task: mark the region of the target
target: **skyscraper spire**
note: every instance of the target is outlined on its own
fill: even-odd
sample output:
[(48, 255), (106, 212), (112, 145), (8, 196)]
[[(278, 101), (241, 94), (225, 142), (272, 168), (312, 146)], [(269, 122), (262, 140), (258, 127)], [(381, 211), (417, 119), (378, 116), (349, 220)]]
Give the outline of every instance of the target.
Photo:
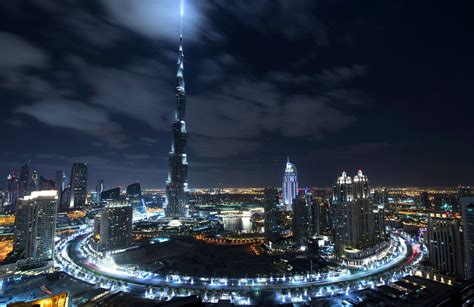
[(176, 108), (175, 117), (172, 126), (173, 140), (172, 138), (171, 150), (169, 153), (169, 170), (168, 179), (166, 183), (166, 195), (165, 214), (169, 217), (183, 217), (188, 215), (188, 209), (187, 192), (188, 188), (187, 179), (187, 157), (186, 150), (187, 136), (186, 125), (184, 119), (185, 115), (186, 99), (184, 76), (183, 31), (184, 0), (181, 0), (181, 5), (180, 16), (181, 20), (180, 25), (180, 40), (178, 52), (176, 83)]

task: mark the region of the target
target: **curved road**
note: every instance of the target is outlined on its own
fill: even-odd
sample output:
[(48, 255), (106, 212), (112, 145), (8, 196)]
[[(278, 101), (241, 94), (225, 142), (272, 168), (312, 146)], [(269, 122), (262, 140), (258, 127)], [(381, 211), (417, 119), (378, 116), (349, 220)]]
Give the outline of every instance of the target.
[(89, 261), (89, 259), (82, 255), (79, 249), (87, 234), (85, 234), (69, 241), (65, 244), (66, 251), (69, 257), (75, 264), (92, 273), (101, 275), (109, 279), (121, 281), (138, 286), (146, 287), (150, 286), (157, 287), (161, 287), (182, 288), (200, 290), (213, 290), (242, 291), (259, 289), (264, 290), (278, 290), (292, 288), (298, 288), (314, 286), (323, 286), (350, 281), (354, 281), (373, 276), (383, 273), (389, 270), (396, 269), (403, 266), (407, 260), (413, 260), (416, 253), (414, 253), (411, 244), (399, 235), (393, 235), (398, 239), (403, 251), (400, 255), (379, 267), (366, 270), (360, 270), (347, 275), (343, 275), (318, 279), (311, 277), (307, 279), (303, 277), (297, 280), (288, 278), (279, 278), (265, 279), (265, 282), (257, 282), (258, 278), (244, 280), (235, 278), (227, 279), (213, 279), (219, 283), (214, 283), (209, 279), (193, 278), (188, 279), (183, 277), (178, 280), (172, 280), (155, 274), (151, 274), (147, 277), (133, 276), (119, 270), (109, 269), (99, 266)]

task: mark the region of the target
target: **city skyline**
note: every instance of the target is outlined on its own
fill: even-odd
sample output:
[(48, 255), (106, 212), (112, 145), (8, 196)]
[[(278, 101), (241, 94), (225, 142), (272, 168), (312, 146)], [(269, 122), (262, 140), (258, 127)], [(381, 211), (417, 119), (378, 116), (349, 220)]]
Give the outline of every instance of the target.
[[(287, 154), (300, 169), (299, 180), (303, 186), (330, 186), (335, 173), (364, 169), (378, 186), (440, 186), (473, 185), (471, 174), (474, 170), (469, 155), (473, 146), (469, 139), (472, 129), (469, 124), (470, 92), (466, 77), (470, 67), (467, 49), (461, 39), (470, 22), (461, 8), (443, 7), (423, 1), (359, 6), (351, 2), (343, 2), (336, 6), (328, 2), (302, 1), (298, 4), (261, 2), (251, 12), (244, 4), (216, 2), (188, 3), (188, 19), (184, 30), (188, 32), (186, 66), (188, 70), (189, 128), (190, 187), (235, 186), (276, 186)], [(52, 178), (57, 169), (68, 170), (73, 162), (86, 162), (90, 168), (90, 184), (103, 177), (112, 187), (139, 181), (146, 187), (160, 187), (166, 179), (170, 136), (168, 132), (174, 106), (170, 97), (175, 83), (168, 77), (175, 69), (175, 50), (178, 43), (179, 21), (171, 12), (176, 12), (179, 1), (160, 1), (153, 4), (128, 1), (65, 4), (31, 0), (2, 3), (0, 38), (3, 46), (0, 89), (3, 111), (0, 129), (6, 131), (0, 166), (2, 177), (31, 159), (34, 168)], [(55, 37), (48, 37), (49, 28), (59, 37), (69, 37), (61, 46), (55, 45)], [(50, 143), (33, 136), (32, 131), (47, 137)], [(414, 18), (418, 11), (429, 17)], [(24, 25), (35, 25), (34, 33)], [(300, 122), (291, 122), (291, 118), (300, 118)], [(53, 110), (58, 116), (48, 116)]]
[[(348, 1), (227, 0), (199, 1), (171, 0), (115, 0), (54, 2), (50, 0), (19, 0), (0, 4), (8, 12), (0, 25), (0, 94), (6, 94), (3, 149), (0, 153), (0, 172), (7, 167), (6, 188), (0, 186), (0, 305), (103, 306), (194, 306), (327, 305), (460, 306), (473, 304), (474, 250), (474, 188), (472, 184), (470, 113), (460, 107), (469, 103), (470, 88), (436, 73), (465, 73), (451, 59), (436, 57), (452, 52), (456, 60), (463, 60), (464, 44), (441, 50), (429, 48), (453, 28), (439, 28), (438, 18), (450, 10), (407, 2), (360, 4)], [(412, 19), (417, 10), (428, 15)], [(170, 73), (170, 59), (174, 57), (175, 69)]]

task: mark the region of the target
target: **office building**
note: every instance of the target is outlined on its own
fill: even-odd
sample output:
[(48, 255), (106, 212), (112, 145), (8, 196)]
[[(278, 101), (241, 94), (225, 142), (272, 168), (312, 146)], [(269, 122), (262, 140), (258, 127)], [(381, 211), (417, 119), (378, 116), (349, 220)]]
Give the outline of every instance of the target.
[(39, 175), (37, 171), (33, 171), (29, 184), (28, 193), (30, 193), (33, 191), (39, 191), (40, 189), (40, 180)]
[(308, 212), (307, 214), (308, 216), (308, 235), (309, 237), (316, 236), (320, 235), (320, 206), (317, 200), (315, 200), (312, 192), (306, 190), (305, 195), (305, 200)]
[(62, 201), (62, 193), (66, 186), (67, 185), (65, 172), (63, 171), (58, 170), (57, 172), (56, 170), (55, 181), (55, 188), (57, 192), (58, 196), (58, 210), (60, 210)]
[(80, 209), (84, 207), (86, 203), (87, 191), (87, 181), (88, 171), (86, 163), (74, 163), (72, 167), (71, 173), (70, 184), (71, 190), (70, 195), (69, 210), (76, 209)]
[(121, 191), (120, 187), (117, 187), (115, 188), (103, 191), (101, 194), (100, 198), (105, 201), (110, 200), (119, 200), (121, 196)]
[(96, 202), (100, 202), (102, 200), (101, 195), (103, 191), (104, 193), (105, 188), (104, 181), (103, 179), (99, 179), (97, 182), (96, 187)]
[(136, 182), (138, 183), (134, 183), (127, 186), (126, 191), (126, 195), (130, 202), (137, 202), (141, 201), (142, 193), (140, 183)]
[(305, 195), (302, 193), (293, 200), (293, 228), (293, 237), (295, 244), (295, 248), (301, 248), (307, 246), (307, 240), (309, 236), (310, 232), (309, 219), (310, 208), (306, 202)]
[(17, 200), (17, 209), (15, 217), (15, 238), (14, 251), (19, 259), (18, 265), (20, 268), (39, 267), (52, 265), (53, 257), (57, 210), (57, 194), (55, 190), (48, 191), (34, 191), (29, 195)]
[(460, 279), (464, 279), (464, 265), (462, 243), (462, 237), (460, 221), (455, 218), (451, 218), (448, 214), (440, 213), (431, 213), (429, 218), (428, 231), (428, 246), (430, 263), (436, 272), (445, 275), (454, 276)]
[(60, 195), (67, 185), (66, 178), (67, 180), (66, 175), (64, 171), (58, 170), (57, 172), (56, 170), (55, 181), (55, 188), (58, 192), (59, 196)]
[(65, 212), (69, 210), (71, 195), (71, 190), (70, 186), (68, 186), (62, 191), (61, 196), (59, 203), (59, 211), (61, 212)]
[(269, 187), (264, 190), (264, 201), (265, 199), (264, 208), (264, 225), (265, 239), (268, 243), (268, 241), (273, 242), (277, 241), (280, 237), (280, 227), (278, 224), (279, 212), (278, 208), (279, 200), (279, 194), (276, 188)]
[(187, 196), (188, 189), (187, 176), (188, 172), (187, 149), (187, 135), (185, 119), (186, 97), (184, 77), (184, 62), (183, 43), (182, 28), (181, 26), (179, 53), (177, 65), (176, 86), (176, 108), (174, 120), (172, 124), (172, 131), (173, 135), (171, 149), (169, 153), (169, 171), (168, 178), (166, 182), (166, 192), (165, 213), (167, 217), (185, 217), (189, 215), (188, 194)]
[(9, 209), (5, 209), (11, 212), (15, 212), (16, 205), (16, 201), (19, 197), (19, 181), (15, 171), (13, 171), (8, 175), (7, 180), (7, 192), (6, 201), (7, 205), (5, 206)]
[(464, 242), (464, 257), (466, 265), (465, 270), (465, 278), (468, 279), (474, 278), (474, 197), (462, 197), (460, 198), (462, 217), (462, 227)]
[(424, 191), (420, 193), (420, 202), (423, 207), (428, 210), (431, 210), (431, 202), (429, 197), (429, 193), (425, 191)]
[(375, 238), (376, 242), (380, 242), (384, 240), (385, 240), (386, 236), (385, 225), (385, 218), (384, 205), (382, 204), (377, 203), (373, 203), (373, 211), (374, 217), (375, 223), (374, 221)]
[(30, 161), (28, 161), (21, 167), (19, 177), (19, 195), (18, 195), (20, 198), (25, 196), (28, 192), (29, 184), (29, 169)]
[(332, 229), (335, 246), (335, 250), (338, 255), (342, 255), (348, 250), (363, 250), (374, 246), (377, 242), (377, 235), (375, 230), (376, 224), (376, 219), (374, 213), (374, 206), (369, 194), (369, 186), (368, 179), (360, 170), (353, 180), (345, 171), (341, 176), (337, 178), (336, 184), (334, 186), (332, 208)]
[(121, 201), (108, 201), (107, 205), (102, 210), (100, 214), (94, 220), (94, 230), (93, 239), (96, 250), (103, 253), (112, 253), (126, 249), (130, 247), (132, 243), (132, 222), (133, 212), (132, 208), (128, 203)]
[(287, 208), (287, 210), (291, 210), (291, 207), (293, 203), (293, 199), (297, 198), (298, 192), (298, 187), (297, 170), (295, 165), (289, 161), (289, 157), (288, 156), (283, 178), (282, 191), (283, 203)]
[(56, 190), (56, 185), (54, 181), (50, 179), (46, 178), (42, 176), (40, 176), (39, 179), (39, 190)]

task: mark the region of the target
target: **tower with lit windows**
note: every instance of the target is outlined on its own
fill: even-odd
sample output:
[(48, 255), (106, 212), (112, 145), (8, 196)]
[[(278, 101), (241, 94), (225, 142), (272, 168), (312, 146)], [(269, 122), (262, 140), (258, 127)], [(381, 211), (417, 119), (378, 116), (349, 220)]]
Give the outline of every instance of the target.
[(172, 141), (171, 150), (169, 153), (169, 172), (166, 184), (166, 194), (165, 213), (167, 217), (183, 217), (187, 216), (189, 210), (187, 192), (188, 188), (187, 177), (188, 164), (187, 159), (187, 135), (185, 119), (186, 95), (184, 77), (184, 64), (183, 41), (182, 29), (183, 11), (183, 2), (181, 2), (181, 18), (180, 37), (179, 54), (177, 64), (176, 87), (176, 109), (173, 123), (172, 124)]
[(376, 234), (376, 222), (373, 203), (369, 193), (369, 184), (368, 179), (360, 169), (357, 175), (352, 178), (344, 171), (337, 180), (333, 190), (332, 212), (333, 220), (333, 236), (335, 244), (335, 251), (340, 255), (352, 249), (363, 250), (371, 247), (375, 245), (379, 236), (381, 236)]
[(283, 178), (282, 191), (283, 202), (286, 207), (291, 210), (293, 199), (297, 198), (298, 192), (298, 187), (297, 170), (295, 165), (289, 161), (288, 157), (285, 169)]

